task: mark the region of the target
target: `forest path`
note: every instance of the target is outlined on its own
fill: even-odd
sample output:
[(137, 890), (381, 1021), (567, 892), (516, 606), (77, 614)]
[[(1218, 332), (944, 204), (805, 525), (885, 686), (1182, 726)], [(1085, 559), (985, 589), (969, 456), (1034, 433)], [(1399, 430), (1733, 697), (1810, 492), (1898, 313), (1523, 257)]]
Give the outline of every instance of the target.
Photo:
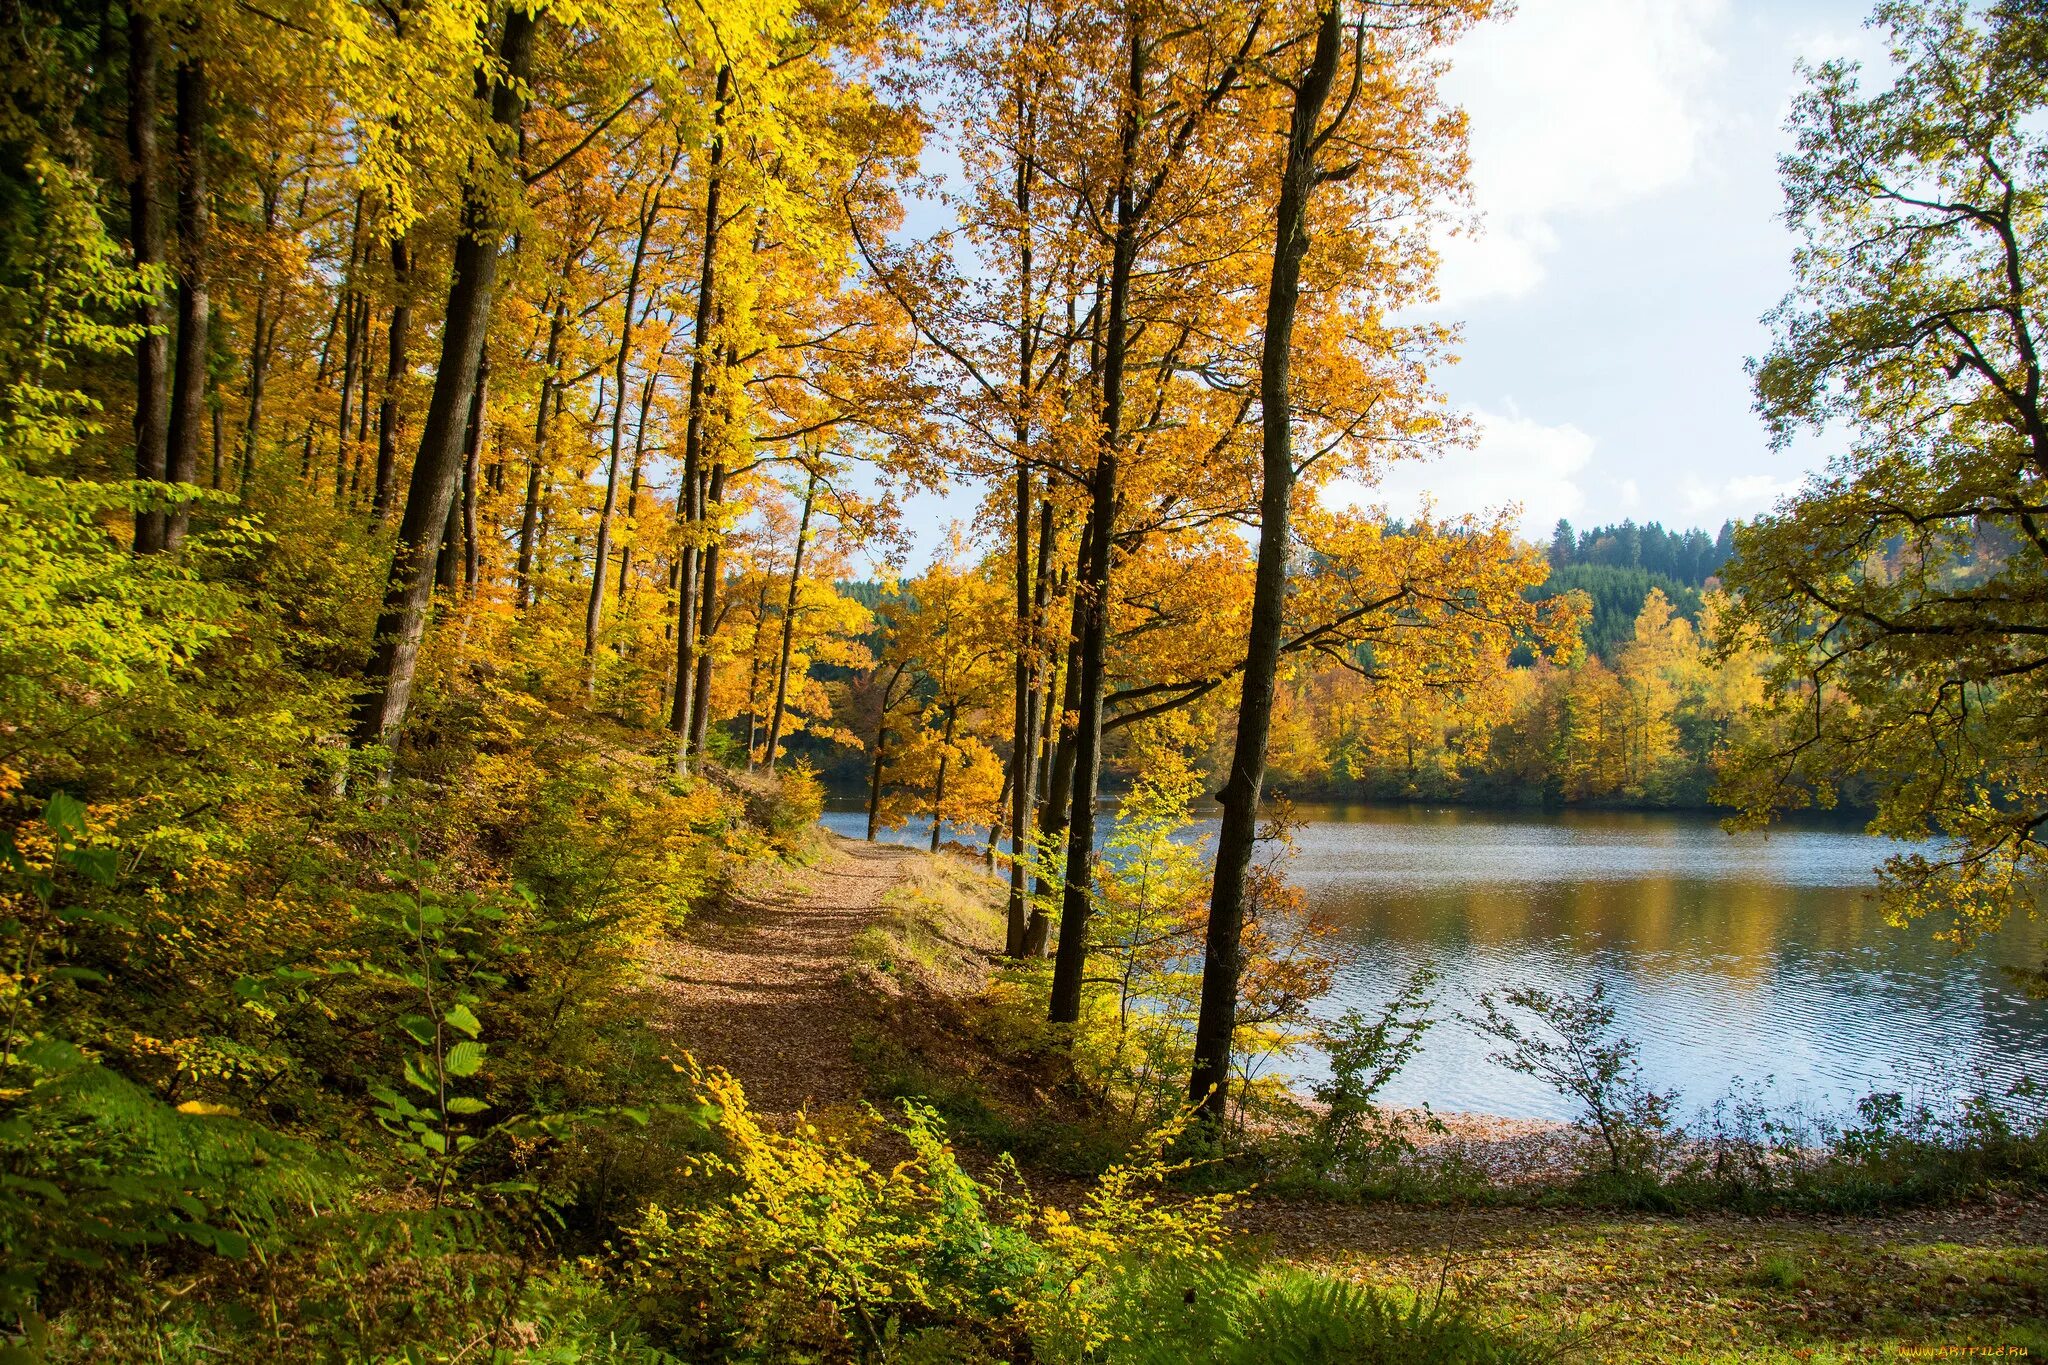
[(916, 853), (906, 847), (860, 843), (827, 834), (825, 855), (811, 868), (776, 868), (735, 891), (728, 905), (691, 922), (684, 935), (663, 939), (651, 950), (649, 964), (655, 1025), (705, 1066), (725, 1068), (741, 1081), (752, 1109), (779, 1127), (799, 1112), (859, 1100), (864, 1080), (849, 1043), (862, 1018), (873, 1018), (848, 978), (853, 937), (882, 911), (885, 894), (900, 883)]

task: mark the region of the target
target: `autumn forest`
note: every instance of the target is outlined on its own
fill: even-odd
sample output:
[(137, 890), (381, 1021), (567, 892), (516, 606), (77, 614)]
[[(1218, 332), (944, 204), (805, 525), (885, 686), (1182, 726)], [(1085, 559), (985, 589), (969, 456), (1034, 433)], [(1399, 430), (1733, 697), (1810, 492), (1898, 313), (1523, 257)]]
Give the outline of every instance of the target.
[[(1812, 806), (1845, 810), (1897, 844), (1874, 891), (1897, 921), (1965, 949), (2039, 904), (2047, 443), (2032, 270), (2048, 236), (2048, 18), (2023, 1), (1889, 0), (1873, 20), (1893, 65), (1807, 68), (1781, 170), (1799, 280), (1750, 372), (1766, 441), (1824, 429), (1844, 452), (1768, 515), (1699, 530), (1631, 520), (1533, 535), (1512, 501), (1469, 515), (1376, 493), (1390, 468), (1466, 460), (1482, 433), (1443, 388), (1463, 335), (1437, 295), (1442, 243), (1478, 229), (1464, 112), (1443, 89), (1459, 41), (1508, 14), (1489, 0), (708, 0), (17, 0), (0, 36), (0, 1358), (32, 1360), (1488, 1360), (1682, 1358), (1664, 1338), (1562, 1334), (1551, 1285), (1494, 1298), (1445, 1258), (1437, 1291), (1287, 1253), (1281, 1206), (1750, 1210), (1800, 1248), (1797, 1213), (1966, 1203), (1994, 1185), (2036, 1202), (2047, 1165), (2037, 1109), (1877, 1110), (1808, 1132), (1774, 1116), (1680, 1123), (1602, 1001), (1519, 987), (1454, 1008), (1420, 970), (1374, 1016), (1320, 1007), (1347, 956), (1287, 870), (1300, 800), (1707, 810), (1749, 829)], [(1502, 1174), (1499, 1140), (1375, 1098), (1435, 1025), (1467, 1028), (1576, 1108), (1550, 1135), (1570, 1176)], [(2039, 1249), (1965, 1268), (1999, 1331), (2042, 1302)], [(1988, 1340), (1922, 1304), (1885, 1341)], [(1860, 1339), (1847, 1319), (1809, 1339), (1750, 1314), (1758, 1351)], [(865, 840), (822, 832), (825, 804), (858, 809)], [(1327, 1060), (1310, 1093), (1281, 1074), (1304, 1048)]]

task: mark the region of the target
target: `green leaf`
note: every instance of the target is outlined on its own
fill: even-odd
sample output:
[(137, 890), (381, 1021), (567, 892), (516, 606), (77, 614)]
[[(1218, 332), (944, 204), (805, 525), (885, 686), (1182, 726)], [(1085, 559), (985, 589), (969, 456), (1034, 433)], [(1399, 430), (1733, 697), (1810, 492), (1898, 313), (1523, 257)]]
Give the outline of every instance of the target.
[(437, 1086), (410, 1057), (403, 1061), (404, 1078), (409, 1084), (428, 1094), (437, 1094)]
[(175, 1230), (198, 1245), (209, 1248), (218, 1254), (232, 1258), (239, 1258), (248, 1252), (250, 1244), (247, 1238), (238, 1233), (199, 1222), (179, 1223)]
[(446, 1071), (453, 1077), (473, 1077), (482, 1067), (487, 1045), (471, 1041), (457, 1043), (447, 1054), (444, 1063)]
[(86, 805), (65, 792), (60, 790), (52, 793), (46, 802), (42, 815), (43, 822), (52, 832), (62, 835), (84, 832)]
[(457, 1003), (445, 1014), (445, 1021), (449, 1026), (459, 1030), (473, 1038), (479, 1036), (481, 1025), (477, 1017), (466, 1004)]
[(106, 848), (74, 848), (61, 855), (61, 860), (94, 882), (104, 887), (111, 887), (118, 878), (118, 859), (114, 850)]
[(448, 1113), (455, 1115), (464, 1115), (482, 1113), (490, 1108), (489, 1103), (473, 1097), (452, 1097), (447, 1104)]
[(416, 1042), (423, 1046), (431, 1046), (435, 1043), (436, 1033), (433, 1022), (424, 1016), (416, 1015), (406, 1015), (398, 1021), (399, 1027)]

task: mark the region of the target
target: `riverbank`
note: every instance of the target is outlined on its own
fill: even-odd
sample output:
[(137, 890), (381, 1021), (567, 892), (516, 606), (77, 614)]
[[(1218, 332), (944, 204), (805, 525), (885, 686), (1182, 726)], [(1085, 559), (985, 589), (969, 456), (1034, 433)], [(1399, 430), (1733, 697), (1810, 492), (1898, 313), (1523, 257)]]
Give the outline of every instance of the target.
[[(1553, 793), (1523, 790), (1479, 791), (1407, 791), (1354, 784), (1273, 782), (1265, 788), (1268, 801), (1282, 799), (1299, 805), (1398, 810), (1448, 808), (1495, 813), (1549, 815), (1572, 812), (1677, 814), (1724, 820), (1738, 814), (1737, 809), (1708, 799), (1660, 800), (1615, 795), (1569, 801)], [(1873, 803), (1850, 800), (1829, 808), (1788, 811), (1773, 824), (1779, 828), (1862, 829), (1877, 812)], [(824, 782), (829, 810), (865, 812), (868, 795), (865, 784), (854, 786), (829, 778)], [(1126, 786), (1113, 774), (1104, 774), (1099, 798), (1105, 808), (1112, 808)], [(986, 839), (986, 825), (958, 827), (957, 836), (969, 842), (976, 833)], [(910, 825), (929, 830), (928, 818), (913, 817)]]
[[(1547, 1121), (1445, 1113), (1443, 1134), (1417, 1136), (1477, 1160), (1485, 1152), (1500, 1184), (1520, 1188), (1497, 1201), (1292, 1198), (1256, 1185), (1238, 1191), (1230, 1221), (1239, 1239), (1292, 1263), (1391, 1291), (1430, 1293), (1447, 1282), (1493, 1327), (1561, 1336), (1566, 1358), (1591, 1361), (1778, 1362), (1895, 1358), (1922, 1349), (2048, 1353), (2039, 1325), (2048, 1314), (2048, 1203), (2035, 1191), (1991, 1188), (1959, 1203), (1856, 1217), (1710, 1211), (1680, 1216), (1590, 1207), (1569, 1193), (1578, 1144), (1565, 1126)], [(818, 866), (739, 898), (728, 916), (664, 951), (654, 991), (676, 1000), (710, 989), (740, 1019), (784, 1017), (783, 1028), (731, 1028), (694, 1040), (700, 1062), (730, 1067), (786, 1119), (792, 1103), (827, 1128), (854, 1121), (862, 1105), (915, 1100), (940, 1112), (971, 1169), (995, 1172), (1007, 1156), (1040, 1199), (1071, 1208), (1085, 1195), (1087, 1171), (1118, 1156), (1099, 1112), (1053, 1069), (987, 1043), (985, 994), (997, 972), (1001, 922), (993, 886), (977, 862), (833, 839)], [(785, 1093), (792, 1072), (804, 1075), (805, 1094)], [(844, 1052), (822, 1020), (849, 1033)]]

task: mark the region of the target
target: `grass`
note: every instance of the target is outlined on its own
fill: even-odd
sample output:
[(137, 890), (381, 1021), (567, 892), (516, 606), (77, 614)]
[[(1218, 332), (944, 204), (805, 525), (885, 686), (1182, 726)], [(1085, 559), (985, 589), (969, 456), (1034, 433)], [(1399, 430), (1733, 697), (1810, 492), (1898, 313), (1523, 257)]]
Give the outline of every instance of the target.
[(1004, 887), (975, 862), (942, 853), (909, 859), (902, 883), (884, 898), (884, 912), (851, 940), (855, 979), (883, 1001), (883, 1023), (853, 1038), (854, 1056), (867, 1073), (867, 1092), (874, 1101), (913, 1099), (933, 1107), (954, 1137), (992, 1154), (1007, 1153), (1040, 1170), (1073, 1177), (1094, 1177), (1128, 1154), (1137, 1135), (1099, 1115), (1070, 1092), (1057, 1072), (1029, 1054), (992, 1047), (984, 1021), (971, 1018), (972, 1004), (990, 985), (1004, 941)]
[(1977, 1218), (1909, 1226), (1888, 1220), (1826, 1223), (1792, 1219), (1622, 1220), (1585, 1214), (1490, 1210), (1471, 1215), (1382, 1207), (1356, 1237), (1359, 1247), (1295, 1249), (1293, 1260), (1371, 1285), (1396, 1286), (1425, 1281), (1449, 1263), (1476, 1285), (1467, 1295), (1481, 1325), (1509, 1332), (1560, 1326), (1572, 1339), (1571, 1359), (1599, 1362), (1821, 1362), (1903, 1358), (1928, 1347), (2020, 1358), (2048, 1356), (2048, 1254), (2025, 1224), (1997, 1232)]
[(891, 994), (912, 989), (938, 996), (959, 997), (975, 994), (987, 983), (994, 957), (1003, 946), (1004, 920), (993, 881), (977, 866), (951, 855), (929, 855), (909, 860), (902, 881), (883, 898), (883, 914), (853, 937), (851, 948), (857, 969), (871, 985)]

